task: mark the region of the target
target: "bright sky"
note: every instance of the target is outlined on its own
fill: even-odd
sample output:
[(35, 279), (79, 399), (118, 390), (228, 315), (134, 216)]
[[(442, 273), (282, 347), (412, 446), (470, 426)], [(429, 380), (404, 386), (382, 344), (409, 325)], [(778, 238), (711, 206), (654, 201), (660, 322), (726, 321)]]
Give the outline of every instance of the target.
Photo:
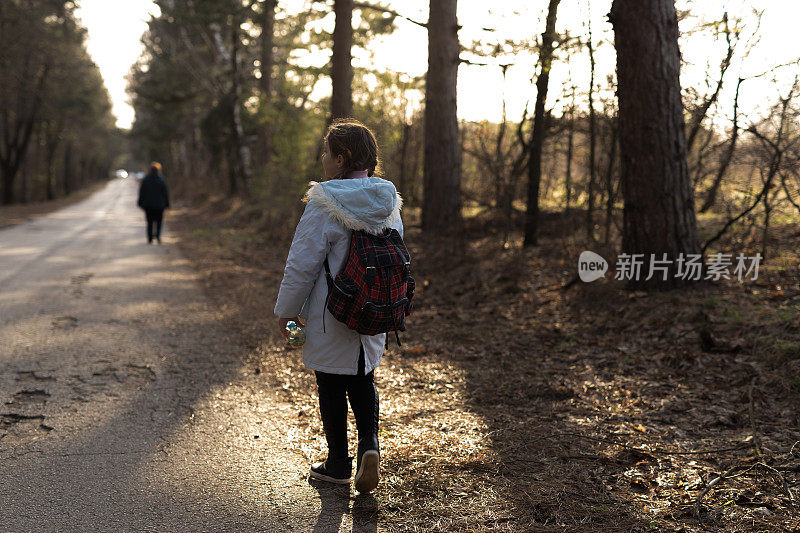
[[(133, 112), (125, 92), (125, 76), (141, 51), (140, 37), (151, 13), (159, 12), (150, 0), (80, 0), (80, 15), (89, 31), (88, 48), (101, 71), (112, 98), (118, 126), (128, 128), (133, 120)], [(736, 75), (749, 76), (797, 58), (797, 47), (785, 46), (785, 37), (794, 35), (800, 15), (800, 1), (764, 0), (755, 4), (764, 11), (759, 33), (762, 37), (745, 61), (741, 58), (747, 40), (756, 28), (752, 11), (753, 0), (691, 0), (692, 15), (705, 18), (718, 17), (728, 8), (730, 15), (744, 17), (742, 39), (735, 61), (728, 74), (727, 86), (720, 98), (722, 117), (731, 114)], [(499, 67), (462, 65), (459, 71), (458, 117), (468, 120), (499, 120), (504, 93), (509, 118), (519, 120), (527, 101), (535, 99), (535, 89), (531, 82), (535, 72), (535, 58), (527, 55), (514, 57), (504, 85)], [(546, 1), (533, 3), (528, 0), (501, 0), (489, 3), (482, 0), (459, 0), (458, 19), (462, 27), (458, 37), (465, 46), (478, 39), (502, 38), (534, 40), (543, 30)], [(596, 45), (596, 84), (607, 86), (606, 77), (614, 75), (615, 65), (612, 28), (606, 17), (612, 0), (562, 0), (558, 12), (557, 31), (587, 38), (586, 18), (591, 13), (593, 37)], [(399, 18), (394, 33), (375, 42), (370, 51), (374, 60), (364, 51), (355, 51), (354, 64), (423, 75), (427, 64), (427, 35), (425, 29)], [(680, 45), (683, 57), (688, 63), (682, 71), (682, 85), (707, 92), (705, 75), (716, 73), (726, 49), (724, 40), (705, 39), (697, 35), (683, 35)], [(740, 95), (740, 110), (754, 119), (782, 93), (800, 70), (796, 65), (777, 70), (777, 77), (765, 77), (744, 83)], [(553, 67), (547, 105), (559, 110), (562, 103), (568, 103), (568, 86), (576, 84), (579, 92), (586, 92), (589, 82), (588, 53), (575, 56), (568, 64), (558, 60)], [(426, 21), (428, 0), (385, 0), (380, 2), (417, 21)], [(330, 93), (330, 81), (320, 81), (311, 99)], [(293, 12), (302, 8), (304, 0), (281, 0), (281, 4)], [(329, 54), (303, 58), (303, 64), (325, 64)], [(329, 30), (333, 29), (334, 17), (332, 13), (319, 23)], [(697, 18), (682, 22), (681, 30), (685, 31), (696, 25)], [(690, 0), (677, 0), (678, 9), (685, 8)], [(482, 31), (487, 28), (497, 28), (495, 32)]]
[(113, 112), (117, 118), (117, 126), (128, 129), (133, 122), (134, 113), (125, 90), (127, 84), (126, 77), (132, 65), (138, 58), (142, 49), (140, 37), (146, 31), (150, 13), (159, 13), (158, 8), (149, 0), (79, 0), (79, 8), (77, 13), (88, 30), (87, 48), (101, 72), (113, 103)]

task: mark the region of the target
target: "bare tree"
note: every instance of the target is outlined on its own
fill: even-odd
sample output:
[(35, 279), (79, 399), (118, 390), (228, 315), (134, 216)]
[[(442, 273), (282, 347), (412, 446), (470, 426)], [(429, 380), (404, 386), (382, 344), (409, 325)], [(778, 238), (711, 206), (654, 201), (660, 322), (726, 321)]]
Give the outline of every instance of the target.
[(539, 199), (539, 190), (541, 179), (542, 149), (545, 136), (545, 103), (548, 89), (550, 68), (553, 59), (554, 41), (556, 37), (555, 27), (557, 11), (560, 0), (549, 0), (545, 29), (543, 33), (539, 57), (540, 69), (536, 84), (537, 92), (534, 113), (531, 142), (529, 148), (527, 208), (525, 220), (524, 238), (523, 245), (528, 246), (536, 245), (538, 237)]
[[(707, 115), (710, 108), (717, 100), (723, 86), (724, 77), (731, 63), (735, 50), (735, 46), (740, 33), (738, 29), (731, 30), (728, 21), (728, 13), (724, 12), (722, 20), (722, 32), (725, 36), (727, 47), (726, 54), (720, 63), (719, 72), (714, 87), (714, 91), (703, 99), (690, 113), (690, 121), (688, 125), (689, 132), (687, 140), (687, 153), (692, 150), (703, 121)], [(737, 28), (740, 21), (736, 21), (735, 28)]]
[(587, 1), (588, 15), (587, 19), (588, 29), (588, 38), (587, 45), (590, 61), (590, 81), (588, 95), (589, 121), (589, 160), (588, 164), (589, 172), (589, 180), (587, 188), (586, 234), (589, 241), (594, 241), (594, 192), (596, 176), (596, 118), (594, 106), (594, 85), (595, 71), (594, 44), (592, 38), (591, 16), (590, 3)]
[(733, 107), (733, 117), (731, 135), (721, 159), (711, 186), (706, 193), (706, 197), (699, 211), (703, 213), (707, 211), (714, 205), (720, 185), (733, 158), (736, 148), (740, 130), (738, 122), (739, 120), (739, 112), (738, 108), (739, 96), (743, 78), (740, 77), (737, 81), (735, 92)]
[[(475, 159), (483, 172), (490, 178), (494, 199), (495, 216), (502, 221), (503, 239), (501, 246), (505, 249), (512, 227), (514, 209), (513, 202), (519, 180), (527, 163), (527, 154), (523, 140), (516, 141), (508, 132), (510, 126), (507, 118), (505, 94), (503, 94), (501, 119), (494, 132), (491, 124), (481, 124), (470, 138), (472, 142), (466, 143), (464, 151)], [(490, 197), (477, 199), (480, 204), (491, 207)], [(509, 65), (504, 64), (500, 66), (504, 79)]]
[[(270, 106), (273, 95), (273, 82), (275, 13), (278, 2), (274, 0), (262, 0), (261, 4), (260, 67), (260, 74), (259, 85), (262, 95), (262, 104)], [(272, 136), (273, 124), (267, 120), (259, 130), (259, 138), (262, 148), (259, 152), (260, 156), (260, 163), (264, 166), (269, 165), (272, 152)]]
[(606, 203), (604, 242), (607, 246), (610, 242), (611, 225), (613, 221), (614, 205), (616, 198), (614, 184), (614, 167), (617, 158), (618, 132), (617, 121), (617, 116), (613, 115), (608, 118), (609, 128), (609, 141), (610, 146), (607, 152), (608, 156), (604, 179), (606, 191)]
[(705, 200), (700, 209), (700, 212), (706, 212), (713, 206), (716, 200), (720, 186), (729, 167), (735, 153), (740, 132), (738, 103), (742, 85), (746, 81), (762, 77), (784, 67), (800, 64), (800, 58), (793, 61), (778, 65), (760, 73), (746, 77), (740, 77), (737, 81), (733, 105), (733, 112), (731, 136), (716, 172), (714, 179), (706, 194)]
[(568, 216), (571, 208), (572, 190), (572, 167), (574, 148), (575, 126), (575, 92), (576, 86), (571, 86), (571, 101), (569, 111), (569, 116), (567, 119), (567, 150), (565, 156), (565, 211)]
[[(759, 130), (757, 125), (752, 125), (745, 130), (754, 136), (760, 141), (763, 154), (766, 161), (766, 168), (760, 166), (759, 171), (762, 185), (761, 190), (748, 208), (735, 217), (730, 218), (717, 234), (706, 242), (703, 247), (704, 252), (710, 244), (716, 241), (736, 222), (749, 214), (761, 203), (764, 211), (764, 220), (761, 239), (761, 251), (762, 261), (766, 261), (767, 255), (769, 231), (772, 213), (777, 195), (781, 190), (775, 182), (777, 178), (781, 178), (787, 169), (786, 161), (787, 155), (797, 148), (800, 143), (800, 136), (791, 128), (790, 124), (797, 119), (797, 113), (792, 110), (791, 105), (798, 91), (798, 79), (797, 76), (787, 96), (780, 98), (778, 104), (773, 111), (778, 113), (778, 122), (773, 138)], [(784, 190), (789, 201), (794, 203), (784, 183)], [(764, 122), (768, 122), (772, 117), (768, 117)]]

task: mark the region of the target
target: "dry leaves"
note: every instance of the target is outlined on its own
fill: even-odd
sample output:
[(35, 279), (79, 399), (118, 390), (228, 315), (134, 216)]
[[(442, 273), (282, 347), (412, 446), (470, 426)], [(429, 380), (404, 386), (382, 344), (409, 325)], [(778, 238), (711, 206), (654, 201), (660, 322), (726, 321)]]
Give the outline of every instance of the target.
[[(779, 531), (799, 528), (798, 471), (784, 468), (800, 463), (800, 321), (797, 257), (791, 256), (761, 268), (759, 282), (770, 289), (724, 281), (670, 293), (627, 292), (612, 280), (576, 285), (565, 291), (549, 290), (566, 282), (583, 244), (564, 245), (556, 235), (561, 222), (553, 217), (538, 248), (522, 249), (519, 235), (508, 248), (479, 220), (468, 220), (469, 239), (464, 246), (425, 237), (409, 224), (405, 232), (419, 286), (402, 348), (391, 345), (377, 374), (381, 401), (382, 480), (377, 495), (382, 526), (394, 531), (699, 531), (697, 498), (713, 481), (735, 465), (765, 465), (737, 471), (707, 490), (699, 505), (705, 527), (720, 531)], [(232, 211), (207, 208), (183, 215), (183, 249), (206, 275), (209, 294), (232, 308), (232, 323), (253, 347), (252, 363), (299, 412), (292, 442), (312, 461), (325, 454), (313, 377), (270, 330), (273, 304), (289, 243)], [(227, 227), (252, 238), (225, 239), (218, 229)]]

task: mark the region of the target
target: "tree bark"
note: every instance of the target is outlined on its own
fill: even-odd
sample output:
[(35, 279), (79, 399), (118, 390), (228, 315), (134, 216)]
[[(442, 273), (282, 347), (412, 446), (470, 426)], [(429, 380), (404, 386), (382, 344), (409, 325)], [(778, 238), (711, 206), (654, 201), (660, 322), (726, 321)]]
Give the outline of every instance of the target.
[(545, 116), (545, 108), (549, 79), (549, 73), (552, 61), (553, 51), (553, 42), (555, 38), (555, 26), (557, 10), (560, 0), (550, 0), (549, 4), (545, 30), (542, 36), (540, 55), (541, 69), (536, 83), (537, 93), (533, 122), (533, 129), (529, 152), (527, 206), (523, 246), (529, 246), (536, 245), (538, 237), (539, 199), (539, 190), (541, 179), (541, 171), (542, 151), (545, 134), (544, 122)]
[(458, 39), (457, 10), (457, 0), (431, 0), (428, 27), (428, 70), (426, 76), (425, 109), (424, 114), (425, 141), (423, 171), (423, 190), (422, 229), (426, 232), (460, 233), (462, 228), (460, 183), (461, 179), (461, 159), (457, 113), (457, 78), (460, 48)]
[[(675, 276), (678, 254), (700, 253), (694, 206), (694, 198), (686, 160), (687, 147), (679, 78), (680, 56), (678, 45), (678, 23), (673, 0), (614, 0), (609, 15), (614, 30), (617, 55), (621, 180), (624, 203), (622, 252), (630, 254), (644, 254), (643, 275), (629, 280), (631, 288), (668, 288), (686, 284), (687, 280)], [(665, 253), (670, 263), (666, 281), (657, 273), (649, 280), (645, 280), (651, 253), (660, 260)]]
[(334, 4), (335, 20), (332, 55), (331, 72), (332, 86), (331, 109), (331, 120), (351, 116), (353, 111), (352, 88), (353, 72), (351, 63), (352, 57), (353, 30), (352, 23), (353, 0), (335, 0)]
[(54, 121), (49, 120), (43, 125), (45, 147), (46, 177), (46, 200), (52, 200), (56, 198), (55, 185), (55, 164), (56, 154), (61, 142), (61, 137), (63, 118)]

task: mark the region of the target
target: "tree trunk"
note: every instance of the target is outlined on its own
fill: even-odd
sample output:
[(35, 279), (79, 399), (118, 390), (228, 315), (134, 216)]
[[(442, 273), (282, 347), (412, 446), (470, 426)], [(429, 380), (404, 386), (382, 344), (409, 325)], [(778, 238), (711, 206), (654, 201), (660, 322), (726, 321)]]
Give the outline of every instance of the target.
[(424, 141), (422, 229), (426, 232), (460, 233), (462, 224), (461, 215), (461, 159), (457, 113), (457, 79), (460, 49), (456, 13), (458, 0), (431, 0), (428, 27), (428, 70), (426, 76), (424, 123), (425, 132)]
[(537, 91), (533, 123), (533, 129), (529, 154), (528, 176), (527, 209), (526, 213), (523, 246), (529, 246), (536, 245), (538, 236), (539, 198), (539, 190), (541, 179), (541, 169), (542, 151), (545, 134), (544, 122), (545, 118), (545, 105), (547, 94), (550, 68), (553, 54), (553, 42), (555, 38), (555, 26), (557, 10), (560, 0), (550, 0), (549, 4), (545, 30), (542, 36), (542, 43), (540, 53), (540, 59), (541, 69), (536, 83)]
[(0, 124), (0, 132), (4, 141), (0, 147), (0, 171), (2, 171), (2, 178), (3, 188), (2, 203), (7, 205), (15, 202), (14, 180), (27, 154), (28, 148), (38, 117), (49, 71), (49, 65), (45, 64), (34, 89), (32, 103), (26, 110), (27, 114), (15, 117), (13, 124), (9, 124), (7, 115), (4, 114), (4, 119)]
[(262, 0), (262, 20), (261, 43), (261, 69), (260, 87), (266, 101), (272, 97), (272, 73), (274, 61), (273, 46), (274, 48), (274, 20), (277, 0)]
[(565, 210), (568, 215), (569, 213), (571, 205), (572, 173), (572, 165), (574, 146), (575, 118), (575, 93), (573, 87), (572, 98), (572, 103), (570, 109), (570, 116), (568, 126), (568, 136), (567, 143), (566, 164), (565, 187)]
[(31, 158), (27, 158), (23, 161), (21, 171), (20, 203), (25, 204), (29, 202), (30, 184), (30, 170)]
[(410, 123), (404, 123), (402, 130), (402, 137), (400, 149), (399, 174), (398, 183), (399, 190), (405, 194), (408, 177), (407, 163), (409, 142), (410, 138), (411, 128), (412, 127)]
[(98, 181), (98, 161), (94, 156), (89, 159), (87, 170), (87, 183), (91, 184)]
[(762, 199), (764, 210), (764, 225), (762, 233), (761, 260), (764, 264), (767, 259), (767, 255), (769, 232), (772, 208), (772, 205), (770, 201), (770, 188), (768, 183)]
[[(277, 0), (263, 0), (262, 5), (261, 58), (261, 71), (260, 86), (262, 93), (262, 104), (270, 110), (273, 90), (273, 82), (272, 75), (274, 60), (274, 20)], [(259, 129), (259, 136), (260, 148), (257, 152), (260, 163), (263, 167), (268, 166), (272, 155), (272, 133), (273, 127), (272, 120), (273, 114), (269, 113), (268, 118)]]
[[(499, 221), (499, 226), (503, 233), (502, 244), (502, 249), (507, 248), (509, 236), (513, 228), (513, 201), (516, 195), (516, 189), (517, 179), (523, 171), (521, 166), (526, 156), (525, 148), (521, 151), (520, 155), (512, 161), (508, 161), (512, 154), (513, 150), (505, 150), (504, 141), (508, 129), (507, 110), (505, 90), (501, 96), (502, 105), (500, 118), (492, 152), (481, 142), (483, 149), (483, 159), (482, 163), (487, 173), (491, 175), (494, 187), (495, 209), (496, 216)], [(503, 87), (505, 87), (507, 70), (510, 65), (505, 64), (501, 66), (503, 77)]]
[(241, 117), (242, 103), (242, 85), (239, 55), (240, 42), (238, 22), (235, 18), (232, 28), (231, 41), (232, 45), (230, 57), (232, 84), (232, 110), (232, 131), (235, 148), (235, 165), (241, 184), (242, 191), (245, 195), (249, 194), (249, 188), (251, 180), (251, 167), (252, 159), (250, 149), (245, 135)]
[[(639, 288), (668, 288), (686, 284), (687, 280), (676, 277), (676, 264), (679, 254), (700, 253), (692, 189), (687, 167), (685, 127), (679, 78), (680, 66), (677, 17), (673, 0), (614, 0), (609, 15), (614, 29), (617, 54), (621, 180), (624, 204), (622, 252), (630, 254), (644, 254), (642, 272), (637, 281), (635, 274), (630, 277), (629, 286)], [(660, 261), (664, 253), (669, 261), (666, 281), (659, 272), (646, 280), (651, 253)]]
[(331, 119), (350, 117), (353, 111), (352, 88), (353, 72), (351, 63), (353, 36), (352, 22), (353, 0), (335, 0), (334, 4), (335, 18), (335, 25), (333, 39), (331, 74), (332, 84), (331, 111)]
[(2, 205), (8, 205), (15, 202), (15, 198), (14, 183), (18, 169), (4, 161), (0, 161), (0, 172), (2, 175)]
[(497, 213), (502, 216), (503, 224), (503, 247), (507, 243), (512, 224), (511, 210), (513, 199), (513, 180), (509, 175), (503, 151), (503, 143), (507, 128), (507, 109), (505, 93), (505, 85), (508, 65), (501, 65), (503, 77), (503, 86), (501, 118), (495, 142), (493, 158), (489, 161), (496, 186), (496, 198), (495, 205)]
[(87, 161), (85, 157), (81, 157), (78, 161), (78, 166), (77, 185), (74, 189), (78, 190), (82, 189), (87, 183), (87, 177), (88, 165)]
[(610, 241), (610, 232), (613, 219), (614, 193), (613, 171), (616, 158), (617, 140), (617, 118), (612, 116), (610, 120), (610, 143), (611, 143), (605, 176), (606, 194), (606, 206), (605, 229), (604, 243), (608, 245)]
[(72, 190), (72, 152), (73, 146), (71, 140), (67, 145), (64, 154), (64, 167), (63, 171), (64, 187), (64, 194), (69, 195)]
[(52, 200), (55, 198), (54, 180), (55, 174), (55, 157), (59, 142), (58, 137), (54, 135), (46, 137), (46, 200)]
[(594, 105), (594, 83), (595, 71), (594, 46), (592, 41), (591, 22), (591, 14), (588, 15), (588, 26), (589, 38), (587, 43), (590, 61), (590, 84), (588, 94), (589, 120), (589, 141), (590, 145), (589, 162), (589, 180), (587, 190), (586, 235), (591, 243), (595, 240), (594, 229), (594, 191), (596, 179), (596, 119)]

